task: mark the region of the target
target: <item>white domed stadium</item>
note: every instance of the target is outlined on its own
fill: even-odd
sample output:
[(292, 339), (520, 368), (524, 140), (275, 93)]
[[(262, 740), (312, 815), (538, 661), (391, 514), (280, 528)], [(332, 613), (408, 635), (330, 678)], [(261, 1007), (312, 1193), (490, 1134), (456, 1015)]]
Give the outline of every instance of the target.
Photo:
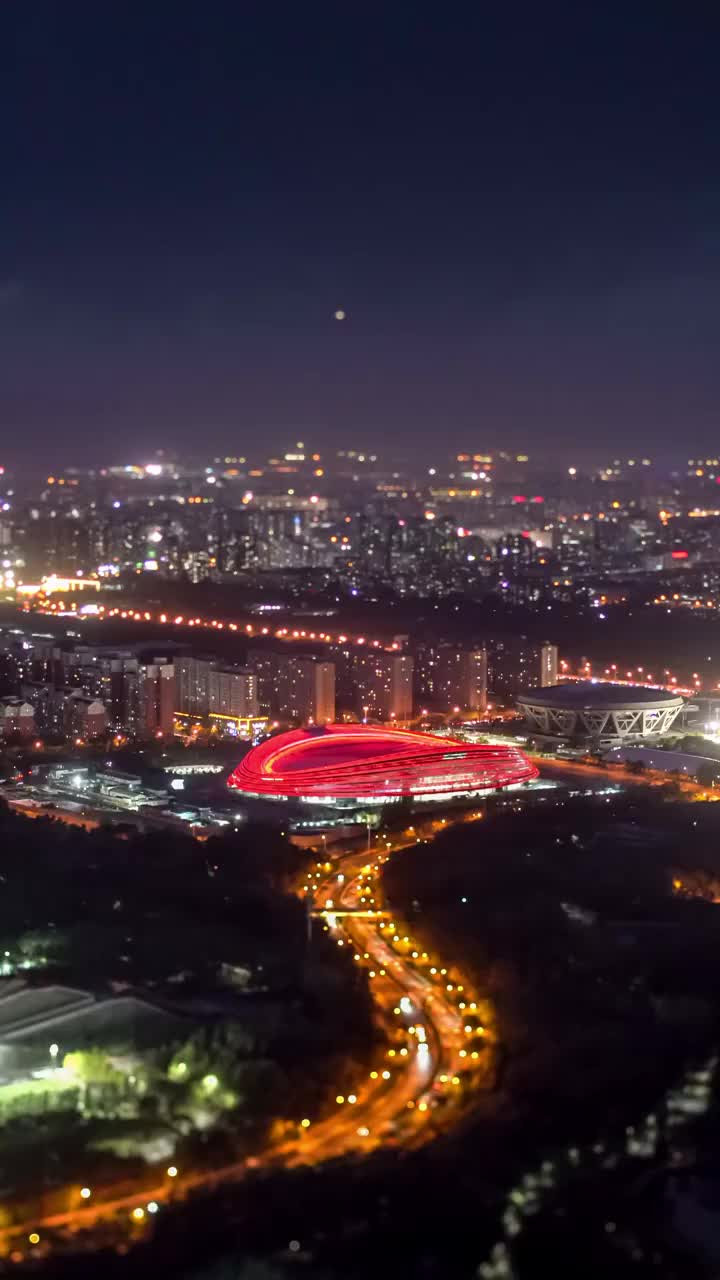
[(526, 691), (517, 696), (517, 706), (524, 716), (528, 730), (533, 737), (551, 742), (564, 742), (582, 746), (607, 748), (630, 743), (652, 743), (669, 731), (684, 704), (683, 698), (664, 690), (645, 687), (587, 681), (566, 683)]

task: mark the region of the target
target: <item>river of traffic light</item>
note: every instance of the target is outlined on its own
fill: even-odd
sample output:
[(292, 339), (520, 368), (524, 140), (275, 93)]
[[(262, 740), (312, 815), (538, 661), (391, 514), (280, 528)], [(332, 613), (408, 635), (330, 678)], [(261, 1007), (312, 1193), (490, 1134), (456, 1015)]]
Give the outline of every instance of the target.
[(449, 1125), (467, 1097), (468, 1089), (480, 1085), (490, 1069), (495, 1038), (491, 1007), (472, 993), (468, 981), (427, 952), (381, 904), (379, 881), (381, 862), (406, 843), (384, 839), (383, 854), (349, 852), (311, 868), (299, 889), (314, 917), (313, 927), (326, 929), (336, 944), (350, 949), (355, 963), (366, 969), (382, 1044), (363, 1077), (330, 1102), (328, 1114), (314, 1122), (304, 1118), (256, 1157), (199, 1173), (170, 1166), (152, 1188), (68, 1188), (69, 1209), (43, 1214), (0, 1228), (0, 1255), (18, 1262), (72, 1246), (72, 1237), (82, 1231), (86, 1249), (94, 1231), (106, 1240), (108, 1229), (122, 1240), (142, 1237), (163, 1205), (224, 1184), (241, 1181), (249, 1169), (278, 1168), (318, 1164), (340, 1157), (359, 1157), (380, 1145), (415, 1147)]
[(464, 1085), (488, 1068), (494, 1040), (490, 1007), (476, 999), (466, 980), (437, 961), (381, 905), (378, 882), (379, 856), (353, 853), (338, 859), (330, 875), (319, 865), (307, 891), (336, 945), (350, 948), (355, 963), (365, 968), (378, 1019), (388, 1038), (383, 1060), (349, 1096), (338, 1095), (338, 1113), (308, 1129), (303, 1147), (292, 1158), (301, 1161), (310, 1149), (319, 1159), (388, 1143), (412, 1146), (431, 1136), (455, 1111), (465, 1095)]

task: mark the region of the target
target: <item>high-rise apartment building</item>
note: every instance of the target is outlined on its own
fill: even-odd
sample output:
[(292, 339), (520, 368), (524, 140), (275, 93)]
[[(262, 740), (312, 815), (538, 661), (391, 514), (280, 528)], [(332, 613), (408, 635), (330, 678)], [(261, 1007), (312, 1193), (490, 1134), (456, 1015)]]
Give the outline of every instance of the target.
[(334, 723), (336, 714), (335, 699), (335, 665), (331, 662), (314, 662), (313, 687), (312, 693), (314, 704), (312, 719), (318, 724), (325, 724)]
[(487, 706), (487, 670), (488, 666), (487, 651), (484, 647), (462, 651), (458, 669), (458, 689), (459, 697), (455, 705), (460, 705), (461, 709), (478, 712), (484, 712)]
[(217, 715), (238, 718), (256, 717), (258, 713), (258, 683), (255, 671), (245, 668), (225, 666), (209, 657), (180, 656), (175, 660), (176, 682), (176, 711), (203, 719), (211, 715)]
[(201, 717), (207, 716), (210, 708), (210, 675), (214, 665), (212, 659), (182, 656), (175, 659), (177, 711)]
[(547, 642), (542, 645), (540, 653), (540, 687), (546, 687), (558, 684), (558, 646)]
[(113, 695), (112, 712), (114, 725), (132, 737), (140, 735), (142, 718), (141, 711), (139, 665), (138, 659), (117, 660), (112, 676), (113, 686)]
[(248, 662), (256, 674), (259, 705), (262, 713), (275, 717), (284, 723), (307, 724), (322, 724), (335, 722), (336, 669), (335, 663), (322, 660), (311, 655), (299, 656), (280, 653), (271, 650), (255, 649), (248, 652)]
[(445, 712), (457, 707), (462, 711), (483, 712), (487, 705), (487, 652), (485, 648), (460, 648), (450, 643), (428, 643), (418, 647), (415, 665), (415, 688), (417, 698), (422, 705)]
[(87, 741), (105, 735), (108, 729), (108, 715), (105, 705), (100, 700), (87, 695), (78, 690), (73, 690), (64, 698), (63, 713), (63, 727), (66, 735)]
[(282, 721), (319, 724), (332, 723), (335, 718), (335, 668), (333, 663), (320, 661), (310, 657), (299, 658), (289, 657), (281, 660), (279, 671), (277, 709), (276, 713)]
[(252, 670), (220, 667), (212, 667), (209, 673), (208, 686), (208, 704), (209, 714), (241, 718), (253, 718), (258, 716), (257, 677)]
[(263, 648), (250, 648), (247, 652), (247, 660), (248, 666), (256, 675), (257, 695), (260, 713), (268, 716), (277, 714), (277, 706), (279, 671), (281, 659), (281, 655), (276, 651)]
[(364, 720), (401, 721), (411, 718), (413, 707), (413, 679), (414, 661), (409, 655), (381, 652), (357, 655), (354, 661), (355, 693), (357, 714)]
[(58, 690), (50, 682), (24, 682), (19, 686), (22, 699), (33, 708), (35, 724), (39, 733), (57, 735), (62, 734), (64, 728), (63, 717), (63, 705), (64, 693), (63, 689)]
[(546, 687), (557, 682), (557, 669), (558, 663), (557, 646), (551, 643), (535, 644), (526, 637), (511, 637), (513, 638), (493, 641), (489, 647), (488, 672), (490, 689), (495, 696), (511, 698), (522, 690), (539, 687)]
[(142, 738), (157, 736), (172, 737), (174, 728), (175, 694), (175, 674), (173, 664), (159, 660), (151, 664), (140, 664), (138, 672), (138, 696), (139, 710), (137, 734)]

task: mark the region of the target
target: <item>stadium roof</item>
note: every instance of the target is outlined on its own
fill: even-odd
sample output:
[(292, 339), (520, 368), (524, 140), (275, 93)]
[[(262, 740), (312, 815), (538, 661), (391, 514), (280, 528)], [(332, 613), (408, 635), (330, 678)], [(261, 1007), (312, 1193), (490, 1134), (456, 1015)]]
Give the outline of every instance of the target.
[(649, 710), (683, 705), (683, 698), (664, 689), (589, 681), (577, 682), (565, 682), (552, 686), (527, 690), (517, 695), (517, 703), (560, 709), (579, 710), (583, 709), (620, 710), (631, 708)]
[(227, 781), (230, 787), (249, 794), (279, 798), (324, 799), (377, 799), (404, 796), (462, 794), (529, 781), (537, 775), (537, 770), (515, 746), (475, 745), (423, 733), (366, 725), (337, 725), (313, 730), (301, 729), (271, 737), (248, 753)]

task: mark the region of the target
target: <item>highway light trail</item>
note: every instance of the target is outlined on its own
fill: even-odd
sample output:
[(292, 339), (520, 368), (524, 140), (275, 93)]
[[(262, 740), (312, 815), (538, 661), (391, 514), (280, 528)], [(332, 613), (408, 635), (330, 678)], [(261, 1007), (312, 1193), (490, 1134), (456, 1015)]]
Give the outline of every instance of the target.
[[(432, 1138), (456, 1117), (470, 1089), (479, 1087), (491, 1068), (495, 1040), (493, 1010), (472, 993), (468, 981), (433, 956), (382, 906), (379, 880), (381, 862), (409, 841), (384, 841), (382, 854), (350, 852), (307, 871), (299, 891), (318, 915), (312, 927), (326, 929), (338, 945), (349, 949), (356, 963), (366, 969), (378, 1020), (386, 1032), (386, 1043), (365, 1074), (347, 1092), (337, 1093), (328, 1114), (314, 1123), (303, 1117), (292, 1136), (278, 1139), (257, 1156), (199, 1173), (170, 1166), (158, 1177), (156, 1185), (120, 1195), (111, 1188), (68, 1187), (69, 1208), (63, 1212), (33, 1217), (0, 1229), (0, 1255), (17, 1262), (68, 1248), (75, 1232), (115, 1228), (124, 1240), (141, 1239), (165, 1204), (244, 1179), (250, 1169), (320, 1164), (341, 1156), (360, 1156), (382, 1145), (414, 1147)], [(329, 899), (338, 910), (335, 914), (326, 907)]]
[[(434, 959), (387, 910), (381, 908), (378, 878), (380, 863), (377, 855), (353, 853), (339, 859), (330, 872), (317, 868), (305, 893), (324, 910), (325, 927), (339, 946), (351, 948), (355, 962), (365, 968), (378, 1015), (390, 1032), (384, 1068), (370, 1070), (367, 1082), (358, 1087), (350, 1116), (346, 1100), (338, 1104), (341, 1113), (319, 1123), (307, 1133), (301, 1149), (288, 1147), (291, 1163), (301, 1163), (310, 1155), (313, 1161), (379, 1145), (391, 1138), (394, 1144), (414, 1146), (434, 1135), (439, 1125), (447, 1123), (466, 1095), (464, 1086), (477, 1082), (478, 1070), (487, 1073), (495, 1037), (492, 1010), (472, 994), (468, 982)], [(377, 915), (355, 914), (354, 908), (365, 908), (371, 898), (378, 904)]]

